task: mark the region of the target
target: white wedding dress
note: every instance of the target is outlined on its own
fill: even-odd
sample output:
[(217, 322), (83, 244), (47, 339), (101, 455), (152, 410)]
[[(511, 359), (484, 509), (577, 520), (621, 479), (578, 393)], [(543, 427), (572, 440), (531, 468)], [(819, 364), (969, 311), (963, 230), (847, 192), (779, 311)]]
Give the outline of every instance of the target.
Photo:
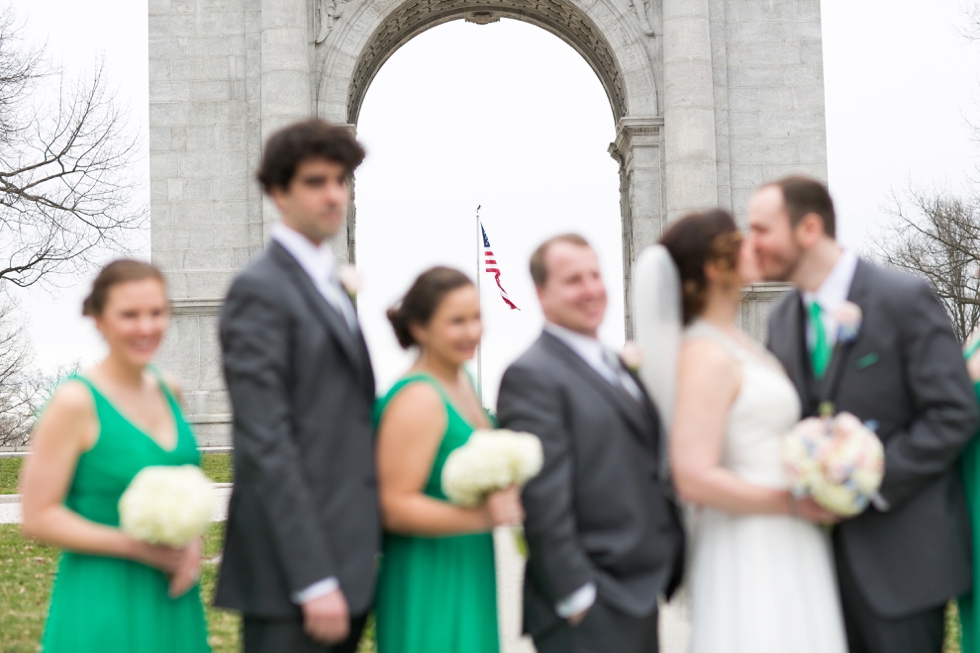
[[(738, 515), (702, 507), (692, 537), (688, 587), (691, 601), (691, 653), (847, 653), (847, 648), (829, 536), (823, 528), (796, 517), (769, 515)], [(782, 437), (800, 418), (800, 404), (796, 390), (777, 361), (761, 348), (740, 344), (706, 322), (696, 322), (684, 334), (685, 340), (707, 338), (724, 346), (741, 368), (741, 389), (729, 412), (724, 440), (722, 464), (747, 482), (773, 488), (787, 488), (780, 456)]]

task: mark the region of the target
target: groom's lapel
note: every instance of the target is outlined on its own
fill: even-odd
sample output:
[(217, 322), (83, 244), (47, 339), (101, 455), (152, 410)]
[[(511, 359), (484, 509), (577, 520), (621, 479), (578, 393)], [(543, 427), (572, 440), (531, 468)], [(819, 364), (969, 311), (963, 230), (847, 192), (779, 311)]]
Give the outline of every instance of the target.
[(655, 426), (646, 419), (645, 411), (641, 407), (640, 403), (629, 397), (625, 389), (614, 387), (577, 354), (559, 339), (549, 333), (545, 332), (543, 336), (551, 349), (558, 356), (578, 371), (578, 376), (590, 384), (615, 405), (627, 420), (635, 432), (647, 446), (655, 447), (654, 436), (654, 430)]
[(354, 369), (361, 373), (363, 369), (362, 356), (357, 353), (356, 343), (344, 316), (331, 306), (314, 285), (309, 276), (292, 255), (281, 245), (274, 240), (269, 246), (270, 252), (279, 263), (293, 278), (297, 286), (306, 297), (309, 305), (314, 309), (321, 319), (328, 327), (328, 331), (336, 341), (347, 356)]
[[(821, 385), (821, 398), (836, 403), (836, 396), (844, 376), (850, 367), (856, 345), (863, 335), (863, 328), (861, 328), (854, 339), (849, 342), (835, 346), (833, 355)], [(863, 314), (867, 311), (865, 305), (870, 286), (870, 276), (871, 268), (864, 260), (859, 260), (854, 275), (847, 300), (861, 308)]]

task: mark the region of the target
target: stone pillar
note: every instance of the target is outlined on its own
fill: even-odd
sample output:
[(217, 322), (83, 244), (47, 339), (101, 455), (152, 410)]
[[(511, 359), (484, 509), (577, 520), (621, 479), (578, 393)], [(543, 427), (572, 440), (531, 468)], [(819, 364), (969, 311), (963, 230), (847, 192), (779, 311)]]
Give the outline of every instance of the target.
[(666, 176), (666, 219), (671, 222), (691, 210), (717, 206), (718, 192), (714, 97), (708, 0), (663, 0), (664, 123)]
[(661, 161), (661, 141), (663, 117), (624, 117), (617, 124), (617, 139), (609, 148), (609, 153), (620, 163), (620, 186), (623, 241), (624, 304), (627, 338), (632, 338), (632, 265), (641, 251), (659, 240), (665, 223), (661, 187), (662, 172)]
[[(310, 34), (308, 0), (261, 0), (261, 98), (260, 102), (261, 138), (263, 142), (275, 130), (287, 124), (313, 115), (311, 73), (310, 59), (313, 53)], [(278, 218), (278, 213), (270, 201), (265, 198), (263, 208), (264, 236), (268, 238), (268, 229)]]

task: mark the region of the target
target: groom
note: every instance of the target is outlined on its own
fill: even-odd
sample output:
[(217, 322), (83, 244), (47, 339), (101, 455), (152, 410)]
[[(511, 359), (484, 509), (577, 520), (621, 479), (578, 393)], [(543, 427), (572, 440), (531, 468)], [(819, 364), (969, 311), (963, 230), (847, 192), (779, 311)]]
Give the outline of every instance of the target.
[[(749, 224), (765, 278), (772, 281), (789, 281), (797, 287), (774, 308), (769, 323), (769, 348), (781, 360), (801, 395), (804, 416), (817, 415), (821, 402), (832, 402), (837, 412), (849, 412), (873, 424), (885, 448), (885, 475), (879, 495), (865, 513), (837, 524), (833, 539), (850, 653), (938, 653), (942, 649), (945, 602), (971, 589), (970, 527), (956, 462), (962, 448), (974, 436), (978, 423), (978, 410), (958, 344), (941, 303), (924, 280), (868, 264), (835, 242), (835, 212), (829, 193), (821, 183), (804, 177), (789, 177), (757, 189), (749, 204)], [(811, 515), (832, 522), (830, 514)]]
[(524, 489), (525, 527), (530, 552), (524, 586), (524, 630), (532, 636), (539, 653), (655, 653), (657, 649), (657, 604), (660, 594), (670, 594), (679, 583), (682, 565), (683, 533), (661, 464), (667, 454), (659, 428), (658, 413), (637, 378), (596, 337), (606, 309), (607, 298), (595, 251), (578, 235), (564, 235), (547, 240), (531, 257), (531, 273), (546, 321), (542, 336), (504, 373), (497, 406), (501, 427), (536, 434), (544, 445), (544, 464), (541, 473)]
[(235, 480), (229, 508), (226, 538), (215, 604), (242, 612), (244, 653), (354, 653), (371, 604), (380, 528), (373, 450), (372, 407), (375, 387), (371, 364), (352, 303), (340, 284), (329, 241), (343, 226), (350, 198), (349, 180), (365, 153), (347, 129), (310, 119), (285, 128), (269, 137), (257, 177), (281, 215), (267, 248), (234, 279), (221, 314), (220, 333), (225, 376), (232, 407)]

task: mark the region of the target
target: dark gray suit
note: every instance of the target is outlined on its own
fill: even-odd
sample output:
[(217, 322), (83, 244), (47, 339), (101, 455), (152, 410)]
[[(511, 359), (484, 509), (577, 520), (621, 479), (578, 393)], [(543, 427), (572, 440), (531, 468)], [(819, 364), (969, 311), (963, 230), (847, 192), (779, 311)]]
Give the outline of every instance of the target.
[(843, 521), (835, 528), (834, 543), (851, 653), (940, 651), (942, 635), (942, 607), (948, 599), (967, 592), (972, 586), (970, 530), (962, 484), (955, 464), (963, 447), (974, 436), (980, 416), (959, 346), (942, 305), (928, 285), (920, 279), (859, 261), (848, 299), (862, 308), (863, 323), (855, 342), (838, 346), (823, 380), (815, 381), (806, 344), (806, 322), (801, 294), (794, 290), (777, 305), (770, 317), (768, 346), (784, 365), (801, 395), (805, 416), (816, 415), (820, 401), (834, 401), (838, 410), (852, 413), (862, 420), (875, 422), (886, 452), (885, 473), (881, 494), (889, 506), (884, 512), (872, 507), (856, 518)]
[(233, 433), (235, 481), (230, 503), (225, 544), (215, 604), (243, 612), (245, 619), (245, 651), (325, 650), (302, 636), (302, 613), (290, 596), (327, 577), (337, 577), (354, 617), (366, 615), (372, 602), (380, 534), (371, 413), (375, 390), (369, 355), (360, 333), (352, 333), (341, 314), (323, 298), (299, 263), (275, 241), (235, 278), (223, 308), (219, 326), (225, 375), (234, 416)]
[[(684, 536), (676, 506), (670, 498), (669, 484), (659, 472), (664, 452), (656, 409), (645, 395), (639, 403), (622, 388), (613, 386), (560, 340), (547, 332), (504, 373), (498, 401), (499, 419), (503, 428), (534, 433), (544, 442), (544, 470), (524, 488), (525, 526), (530, 552), (524, 588), (524, 630), (533, 636), (539, 653), (654, 653), (657, 649), (657, 596), (671, 593), (681, 579)], [(579, 627), (572, 628), (554, 612), (556, 604), (589, 582), (597, 584), (597, 601)]]

